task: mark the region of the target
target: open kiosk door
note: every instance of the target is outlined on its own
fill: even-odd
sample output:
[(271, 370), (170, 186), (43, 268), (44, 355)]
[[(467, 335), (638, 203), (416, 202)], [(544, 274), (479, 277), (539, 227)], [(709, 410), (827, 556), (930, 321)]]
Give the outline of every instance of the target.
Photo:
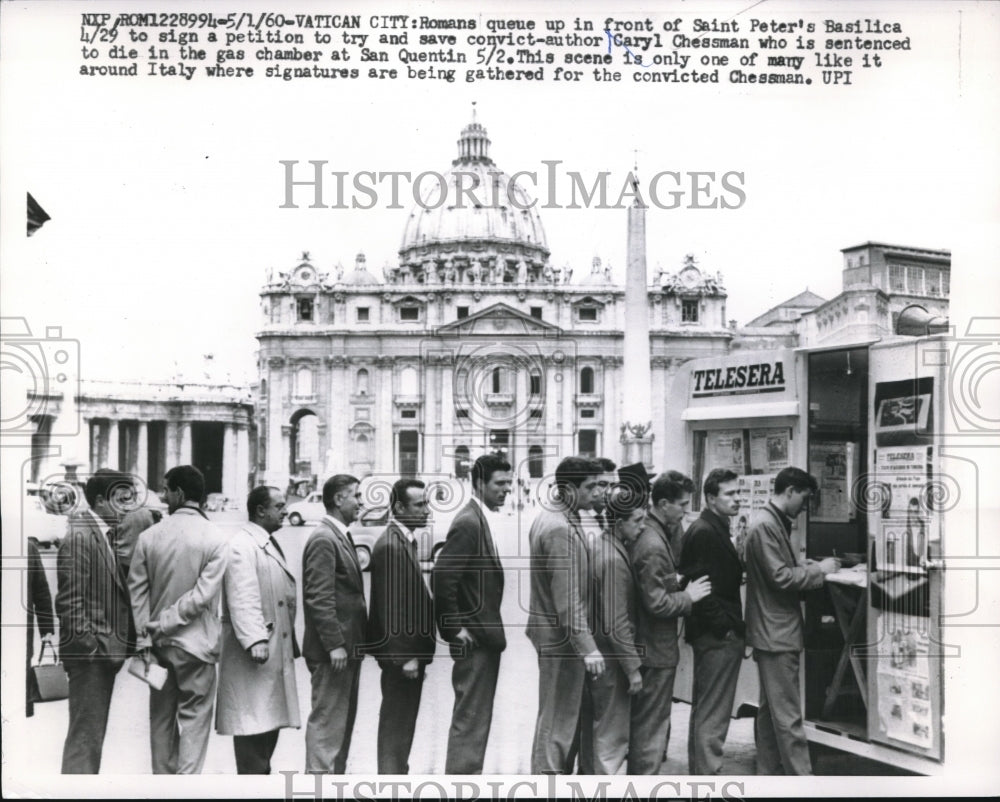
[(942, 644), (939, 627), (944, 579), (941, 565), (943, 525), (939, 488), (943, 379), (942, 367), (920, 365), (916, 341), (896, 341), (873, 345), (870, 351), (869, 415), (870, 427), (868, 530), (869, 581), (866, 654), (869, 740), (937, 760), (943, 759), (943, 661), (947, 648)]

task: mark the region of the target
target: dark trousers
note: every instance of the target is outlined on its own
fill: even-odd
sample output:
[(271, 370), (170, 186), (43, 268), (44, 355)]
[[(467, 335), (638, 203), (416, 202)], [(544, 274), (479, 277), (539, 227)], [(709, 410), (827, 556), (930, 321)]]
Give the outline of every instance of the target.
[(178, 647), (169, 645), (154, 648), (154, 653), (159, 663), (167, 669), (168, 677), (161, 690), (150, 689), (149, 703), (152, 768), (154, 774), (200, 774), (206, 756), (212, 721), (216, 682), (216, 666), (205, 662)]
[(724, 743), (727, 736), (744, 649), (744, 639), (731, 631), (723, 639), (709, 633), (703, 634), (691, 644), (694, 652), (692, 707), (690, 714), (688, 752), (690, 775), (712, 775), (721, 773)]
[(270, 761), (276, 747), (280, 731), (276, 729), (265, 733), (250, 735), (234, 735), (234, 752), (238, 774), (265, 775), (271, 773), (271, 765)]
[(66, 658), (64, 663), (69, 683), (69, 726), (64, 746), (61, 770), (63, 774), (95, 774), (99, 772), (110, 704), (115, 679), (121, 664), (111, 664), (105, 660), (84, 661)]
[(582, 659), (574, 655), (543, 655), (539, 655), (539, 705), (532, 749), (531, 770), (533, 774), (571, 774), (572, 768), (570, 761), (581, 713), (586, 672)]
[(445, 770), (445, 774), (481, 774), (491, 725), (494, 699), (499, 669), (501, 652), (480, 648), (466, 650), (465, 656), (459, 656), (456, 649), (451, 650), (454, 661), (452, 676), (455, 699), (449, 734)]
[[(630, 731), (630, 697), (628, 693), (629, 681), (620, 664), (613, 659), (606, 659), (606, 670), (600, 677), (588, 679), (586, 696), (589, 702), (583, 734), (590, 732), (588, 749), (581, 749), (581, 773), (600, 775), (616, 775), (625, 764), (629, 749)], [(588, 758), (582, 757), (589, 751)], [(587, 739), (581, 738), (583, 744)]]
[(628, 750), (628, 775), (650, 775), (659, 774), (666, 755), (671, 726), (670, 720), (676, 667), (660, 667), (642, 666), (641, 671), (643, 684), (642, 691), (631, 699), (630, 731)]
[(403, 675), (401, 666), (386, 663), (381, 666), (381, 681), (382, 699), (379, 717), (377, 740), (377, 769), (379, 774), (400, 775), (409, 774), (408, 760), (413, 740), (424, 680), (424, 664), (421, 662), (418, 678), (410, 679)]
[(759, 707), (755, 723), (755, 741), (757, 753), (757, 773), (761, 775), (812, 775), (812, 769), (807, 740), (803, 727), (799, 675), (800, 652), (773, 653), (754, 650), (754, 656), (757, 664), (760, 681)]
[(361, 660), (349, 659), (345, 668), (340, 671), (334, 671), (331, 663), (307, 663), (311, 676), (311, 709), (306, 728), (306, 773), (315, 772), (341, 774), (345, 773), (356, 716)]

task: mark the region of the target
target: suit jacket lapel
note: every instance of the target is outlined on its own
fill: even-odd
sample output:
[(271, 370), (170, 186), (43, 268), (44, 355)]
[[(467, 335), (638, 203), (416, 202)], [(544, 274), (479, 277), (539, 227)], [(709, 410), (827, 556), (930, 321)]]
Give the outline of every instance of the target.
[(417, 571), (421, 570), (418, 560), (410, 547), (410, 542), (407, 536), (394, 521), (390, 526), (390, 535), (396, 538), (399, 546), (407, 555), (411, 563)]
[(271, 542), (271, 536), (267, 532), (257, 525), (252, 524), (244, 529), (253, 539), (258, 546), (266, 555), (275, 560), (287, 575), (294, 580), (294, 576), (290, 570), (282, 554), (275, 548)]
[(100, 526), (97, 522), (95, 514), (91, 511), (92, 518), (88, 523), (90, 528), (91, 534), (95, 541), (96, 548), (100, 552), (105, 563), (116, 584), (120, 589), (124, 589), (121, 577), (119, 573), (116, 560), (114, 558), (113, 548), (108, 537), (102, 532)]

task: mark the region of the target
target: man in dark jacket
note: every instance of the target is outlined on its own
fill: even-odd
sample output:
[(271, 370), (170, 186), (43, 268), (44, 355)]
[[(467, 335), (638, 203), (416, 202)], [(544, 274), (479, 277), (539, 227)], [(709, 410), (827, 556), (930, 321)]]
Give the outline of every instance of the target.
[(368, 630), (369, 645), (365, 651), (375, 657), (381, 669), (382, 701), (379, 718), (377, 744), (377, 766), (379, 774), (408, 774), (408, 762), (420, 703), (426, 665), (432, 661), (435, 648), (435, 629), (432, 600), (420, 568), (416, 530), (426, 524), (429, 511), (424, 482), (416, 479), (401, 479), (394, 484), (390, 494), (392, 517), (387, 528), (374, 546), (371, 565), (371, 594)]
[(790, 467), (777, 474), (771, 500), (754, 520), (746, 539), (747, 587), (747, 641), (753, 649), (760, 679), (760, 698), (755, 729), (758, 774), (786, 774), (807, 775), (812, 773), (807, 742), (803, 728), (799, 680), (799, 660), (804, 644), (800, 591), (822, 587), (825, 575), (839, 569), (839, 562), (831, 557), (818, 562), (799, 560), (790, 540), (792, 521), (799, 515), (811, 493), (817, 490), (816, 479), (801, 469)]
[(692, 580), (707, 575), (712, 587), (711, 594), (693, 605), (686, 627), (686, 637), (694, 653), (692, 704), (690, 715), (688, 745), (689, 773), (697, 775), (713, 775), (721, 772), (723, 751), (743, 655), (745, 630), (740, 593), (743, 568), (730, 537), (729, 519), (739, 511), (737, 474), (729, 470), (715, 469), (708, 474), (704, 483), (705, 506), (700, 516), (689, 528), (685, 535), (681, 559), (681, 573)]
[(362, 574), (348, 526), (356, 520), (361, 500), (358, 480), (351, 475), (339, 474), (327, 479), (323, 488), (323, 500), (327, 513), (310, 536), (304, 549), (302, 581), (303, 591), (304, 632), (302, 652), (311, 675), (312, 706), (306, 729), (306, 773), (325, 772), (341, 774), (345, 772), (356, 715), (360, 672), (367, 619)]
[(88, 479), (83, 493), (90, 508), (73, 516), (68, 532), (60, 546), (57, 560), (58, 588), (55, 605), (59, 621), (60, 651), (69, 679), (69, 725), (62, 758), (62, 774), (95, 774), (99, 772), (112, 692), (116, 676), (133, 646), (129, 638), (132, 622), (128, 591), (116, 563), (113, 529), (118, 520), (119, 510), (113, 501), (125, 486), (131, 486), (131, 478), (114, 471), (101, 469)]
[(455, 699), (449, 735), (445, 771), (449, 774), (482, 774), (491, 721), (501, 653), (507, 646), (500, 609), (504, 586), (504, 576), (490, 521), (496, 522), (495, 513), (504, 503), (512, 484), (511, 465), (497, 455), (484, 455), (475, 461), (471, 474), (473, 497), (454, 519), (433, 571), (434, 604), (438, 628), (442, 638), (449, 642), (454, 663), (452, 677)]
[(660, 773), (670, 735), (670, 720), (673, 689), (679, 657), (677, 620), (690, 612), (693, 604), (708, 595), (711, 589), (707, 578), (701, 577), (681, 589), (677, 571), (678, 556), (672, 546), (671, 532), (680, 527), (690, 496), (687, 486), (691, 481), (674, 470), (659, 475), (652, 486), (652, 509), (646, 519), (645, 527), (631, 547), (631, 562), (638, 598), (638, 641), (642, 648), (642, 689), (632, 700), (628, 762), (628, 775), (651, 775)]

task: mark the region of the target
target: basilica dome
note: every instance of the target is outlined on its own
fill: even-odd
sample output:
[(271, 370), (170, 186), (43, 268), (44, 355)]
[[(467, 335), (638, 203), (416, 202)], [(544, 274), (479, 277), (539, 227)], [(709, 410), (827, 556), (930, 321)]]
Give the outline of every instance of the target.
[(439, 270), (447, 263), (461, 274), (467, 265), (482, 265), (477, 270), (497, 270), (499, 282), (514, 280), (520, 268), (533, 274), (548, 262), (549, 252), (542, 223), (528, 193), (498, 168), (489, 156), (490, 141), (485, 128), (474, 119), (462, 131), (458, 144), (458, 158), (453, 161), (451, 168), (436, 178), (434, 173), (425, 174), (419, 186), (421, 200), (412, 209), (406, 223), (399, 252), (399, 264), (414, 271)]

